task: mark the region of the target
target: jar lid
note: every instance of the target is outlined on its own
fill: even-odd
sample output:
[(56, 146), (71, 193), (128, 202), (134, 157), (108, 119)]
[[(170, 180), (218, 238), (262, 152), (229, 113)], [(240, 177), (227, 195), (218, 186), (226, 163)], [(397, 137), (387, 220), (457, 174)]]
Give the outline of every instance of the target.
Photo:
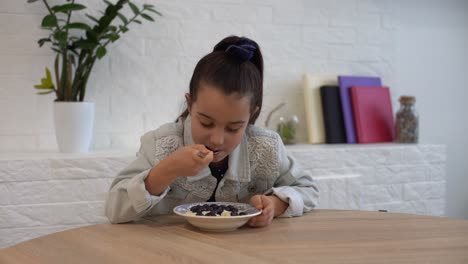
[(414, 96), (409, 96), (403, 95), (402, 97), (401, 95), (399, 100), (401, 104), (414, 104), (416, 100)]

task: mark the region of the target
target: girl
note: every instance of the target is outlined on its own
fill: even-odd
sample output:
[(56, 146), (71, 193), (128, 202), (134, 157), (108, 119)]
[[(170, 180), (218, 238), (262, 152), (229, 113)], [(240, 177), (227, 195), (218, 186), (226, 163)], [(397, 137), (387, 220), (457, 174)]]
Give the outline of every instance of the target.
[(158, 129), (147, 133), (141, 137), (141, 146), (135, 161), (122, 171), (112, 183), (106, 205), (106, 215), (112, 223), (121, 223), (136, 220), (145, 215), (170, 214), (175, 206), (186, 203), (212, 201), (237, 202), (248, 202), (258, 209), (263, 210), (261, 214), (252, 218), (249, 224), (253, 226), (268, 226), (274, 217), (283, 216), (298, 216), (315, 208), (318, 197), (318, 190), (312, 178), (300, 170), (296, 162), (288, 156), (280, 138), (275, 132), (263, 129), (254, 125), (262, 107), (263, 87), (263, 61), (260, 49), (257, 43), (245, 37), (230, 36), (224, 39), (215, 46), (213, 51), (201, 59), (196, 66), (190, 84), (190, 91), (186, 95), (187, 110), (176, 121), (162, 126)]

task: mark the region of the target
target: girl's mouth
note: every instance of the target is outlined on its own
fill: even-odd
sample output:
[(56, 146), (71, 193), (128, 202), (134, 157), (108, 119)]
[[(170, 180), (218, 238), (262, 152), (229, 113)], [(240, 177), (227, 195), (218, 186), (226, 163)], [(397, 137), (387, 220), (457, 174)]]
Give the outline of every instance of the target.
[(219, 154), (220, 151), (218, 150), (214, 150), (210, 148), (207, 146), (205, 146), (207, 149), (213, 152), (213, 155), (215, 155)]

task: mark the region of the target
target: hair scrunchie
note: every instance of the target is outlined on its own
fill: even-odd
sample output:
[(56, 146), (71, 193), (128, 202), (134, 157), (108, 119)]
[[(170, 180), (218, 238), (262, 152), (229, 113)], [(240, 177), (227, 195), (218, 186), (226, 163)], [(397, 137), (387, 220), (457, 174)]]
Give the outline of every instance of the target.
[(239, 58), (243, 60), (244, 61), (251, 60), (253, 57), (257, 48), (253, 42), (247, 39), (243, 39), (237, 44), (228, 46), (225, 51), (226, 52)]

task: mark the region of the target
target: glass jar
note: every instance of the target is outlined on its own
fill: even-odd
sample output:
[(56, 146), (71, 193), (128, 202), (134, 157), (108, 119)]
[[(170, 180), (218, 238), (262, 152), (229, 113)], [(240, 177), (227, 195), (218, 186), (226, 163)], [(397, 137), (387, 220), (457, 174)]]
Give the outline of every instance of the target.
[(280, 136), (284, 144), (293, 144), (297, 143), (297, 132), (299, 124), (299, 120), (297, 116), (293, 115), (288, 118), (284, 117), (285, 116), (280, 116), (277, 122), (272, 122), (272, 126), (270, 128), (270, 121), (273, 114), (283, 107), (286, 103), (282, 102), (271, 110), (268, 114), (265, 123), (265, 127), (276, 131)]
[(288, 120), (286, 118), (282, 117), (279, 118), (279, 122), (277, 125), (277, 131), (281, 138), (284, 144), (295, 144), (297, 141), (297, 134), (296, 136), (297, 129), (299, 122), (298, 118), (296, 115), (292, 115)]
[(419, 131), (418, 127), (419, 123), (419, 117), (414, 105), (416, 100), (414, 96), (401, 96), (399, 99), (400, 104), (400, 108), (396, 114), (396, 136), (395, 141), (401, 143), (418, 143), (418, 135)]

